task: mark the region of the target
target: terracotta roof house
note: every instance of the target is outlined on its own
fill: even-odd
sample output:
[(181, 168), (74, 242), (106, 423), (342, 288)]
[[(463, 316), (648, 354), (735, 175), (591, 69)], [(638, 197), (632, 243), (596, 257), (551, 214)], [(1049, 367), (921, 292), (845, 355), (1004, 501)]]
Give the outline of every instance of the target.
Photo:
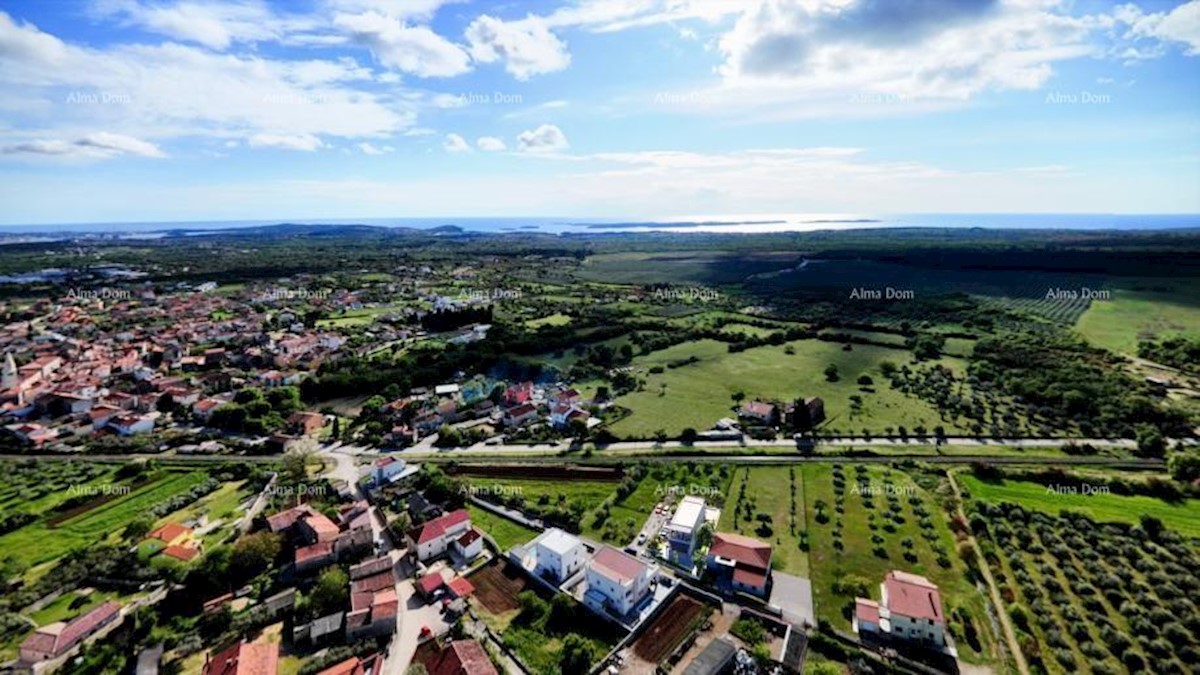
[(877, 602), (867, 598), (856, 598), (853, 628), (865, 640), (874, 640), (896, 645), (914, 645), (956, 655), (953, 642), (945, 630), (945, 617), (939, 590), (936, 584), (922, 576), (898, 570), (889, 571), (880, 587), (881, 600)]
[(454, 641), (425, 661), (424, 665), (430, 675), (498, 675), (498, 671), (491, 662), (482, 646), (475, 639)]
[(243, 643), (232, 646), (207, 660), (202, 670), (202, 675), (274, 675), (278, 672), (279, 650), (278, 643)]
[(735, 592), (743, 592), (765, 598), (769, 596), (772, 549), (770, 544), (748, 537), (733, 533), (715, 533), (706, 560), (706, 570), (713, 575), (718, 587)]
[(378, 660), (377, 655), (372, 655), (365, 658), (351, 657), (328, 668), (317, 673), (317, 675), (365, 675), (369, 672), (374, 673)]
[(196, 548), (185, 546), (170, 545), (162, 550), (161, 554), (183, 562), (188, 562), (194, 559), (200, 555), (200, 551)]
[(194, 532), (189, 528), (178, 523), (173, 522), (169, 522), (149, 533), (146, 537), (147, 540), (158, 540), (169, 546), (176, 545), (180, 545), (190, 539)]
[(450, 552), (456, 553), (468, 560), (473, 559), (481, 550), (481, 541), (467, 537), (465, 541), (460, 541), (472, 528), (469, 513), (464, 509), (458, 509), (413, 528), (406, 534), (410, 547), (415, 547), (418, 559), (423, 562)]
[(21, 660), (30, 664), (58, 657), (65, 653), (106, 626), (120, 619), (121, 604), (112, 601), (108, 601), (67, 623), (57, 622), (40, 628), (22, 642), (20, 646)]

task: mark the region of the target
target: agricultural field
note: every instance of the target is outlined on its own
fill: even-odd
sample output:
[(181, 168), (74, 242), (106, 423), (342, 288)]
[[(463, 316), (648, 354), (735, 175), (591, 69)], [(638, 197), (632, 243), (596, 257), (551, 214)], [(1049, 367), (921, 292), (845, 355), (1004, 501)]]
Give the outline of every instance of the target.
[(703, 624), (713, 611), (712, 607), (683, 594), (678, 594), (673, 600), (670, 605), (657, 616), (632, 645), (632, 652), (643, 661), (649, 664), (659, 664), (682, 644), (684, 640)]
[(985, 500), (973, 502), (972, 526), (982, 544), (984, 561), (993, 569), (1026, 659), (1037, 673), (1188, 673), (1200, 662), (1200, 583), (1193, 572), (1200, 567), (1196, 547), (1171, 530), (1152, 525), (1152, 519), (1139, 525), (1098, 521), (1072, 510), (1053, 515), (1010, 501), (997, 503)]
[(879, 586), (888, 570), (899, 569), (925, 576), (940, 586), (944, 607), (962, 659), (975, 663), (992, 663), (998, 656), (990, 628), (984, 595), (968, 580), (966, 567), (955, 551), (956, 543), (942, 508), (931, 489), (936, 489), (942, 479), (932, 476), (921, 476), (920, 483), (908, 474), (895, 469), (861, 465), (822, 464), (803, 467), (803, 492), (808, 520), (809, 559), (817, 616), (844, 630), (849, 628), (854, 596), (878, 598)]
[(467, 508), (473, 524), (491, 536), (501, 550), (505, 551), (514, 546), (526, 543), (537, 536), (537, 532), (513, 521), (474, 505), (468, 505)]
[(718, 467), (712, 464), (681, 463), (673, 465), (655, 464), (648, 466), (634, 489), (622, 499), (617, 494), (609, 501), (585, 515), (582, 522), (584, 535), (617, 546), (623, 546), (632, 542), (657, 504), (670, 499), (677, 500), (687, 494), (704, 497), (708, 505), (723, 508), (732, 472), (728, 467)]
[(1187, 537), (1200, 537), (1200, 500), (1190, 499), (1175, 504), (1144, 495), (1090, 494), (1064, 494), (1050, 490), (1044, 485), (1033, 482), (1002, 479), (985, 481), (973, 475), (964, 474), (956, 477), (970, 497), (992, 503), (1009, 502), (1019, 504), (1028, 509), (1054, 515), (1065, 509), (1083, 514), (1097, 521), (1123, 523), (1136, 526), (1144, 515), (1157, 518), (1167, 527)]
[(805, 467), (736, 467), (727, 499), (727, 508), (722, 511), (718, 531), (734, 532), (766, 541), (773, 546), (772, 567), (776, 570), (804, 577), (811, 575), (808, 551), (808, 521), (803, 487)]
[[(880, 365), (887, 360), (898, 365), (912, 360), (909, 351), (868, 345), (855, 345), (848, 352), (839, 344), (816, 340), (797, 341), (778, 346), (763, 346), (731, 354), (726, 344), (711, 340), (699, 340), (635, 357), (632, 365), (645, 375), (646, 383), (642, 390), (618, 397), (615, 402), (633, 413), (611, 425), (612, 432), (622, 438), (652, 438), (658, 429), (677, 436), (684, 428), (709, 429), (721, 418), (732, 416), (733, 394), (741, 391), (749, 401), (758, 398), (788, 401), (800, 397), (818, 396), (824, 399), (828, 419), (823, 428), (859, 433), (864, 428), (881, 435), (889, 428), (945, 425), (951, 431), (956, 424), (942, 421), (932, 405), (889, 388), (880, 373)], [(838, 380), (830, 382), (823, 373), (830, 364), (837, 368)], [(870, 376), (876, 384), (865, 388), (856, 383), (861, 374)], [(951, 370), (961, 371), (960, 360), (942, 359)], [(654, 367), (663, 367), (663, 373), (648, 373)], [(861, 397), (861, 404), (854, 406), (852, 396)]]
[(1094, 302), (1090, 308), (1077, 322), (1076, 329), (1092, 344), (1121, 354), (1136, 355), (1138, 342), (1142, 340), (1180, 336), (1200, 337), (1200, 286), (1195, 282), (1155, 279), (1142, 286), (1116, 289), (1111, 300)]
[(102, 486), (113, 484), (117, 470), (115, 466), (98, 463), (70, 462), (60, 463), (16, 462), (0, 462), (0, 469), (5, 477), (4, 485), (0, 485), (0, 521), (19, 513), (36, 515), (55, 508), (68, 500), (92, 490), (100, 490)]
[(202, 471), (162, 471), (126, 494), (106, 497), (102, 496), (71, 513), (65, 514), (70, 517), (42, 518), (32, 524), (0, 536), (0, 550), (10, 551), (20, 563), (31, 566), (54, 560), (71, 551), (106, 539), (117, 534), (134, 519), (149, 514), (155, 508), (206, 483), (210, 478)]

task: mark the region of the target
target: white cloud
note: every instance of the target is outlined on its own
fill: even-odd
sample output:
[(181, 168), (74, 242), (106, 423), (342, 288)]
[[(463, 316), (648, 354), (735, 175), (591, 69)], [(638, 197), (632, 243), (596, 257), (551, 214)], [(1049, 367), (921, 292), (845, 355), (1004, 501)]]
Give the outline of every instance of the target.
[[(1127, 37), (1135, 40), (1146, 38), (1181, 44), (1185, 46), (1185, 52), (1189, 55), (1200, 55), (1200, 0), (1192, 0), (1174, 8), (1169, 12), (1162, 12), (1147, 14), (1137, 5), (1129, 4), (1118, 7), (1114, 14), (1119, 21), (1129, 25)], [(1155, 56), (1161, 54), (1161, 49), (1153, 49), (1148, 55)], [(1138, 55), (1146, 54), (1139, 51)]]
[(376, 146), (368, 142), (358, 143), (356, 147), (364, 154), (376, 156), (386, 154), (394, 151), (393, 146)]
[(170, 43), (155, 45), (131, 44), (98, 49), (68, 43), (29, 24), (18, 24), (0, 11), (0, 101), (35, 103), (40, 106), (6, 115), (5, 123), (28, 137), (82, 135), (98, 128), (128, 136), (155, 140), (185, 136), (203, 136), (221, 139), (246, 138), (252, 135), (362, 137), (392, 134), (413, 126), (418, 103), (361, 90), (356, 84), (368, 81), (372, 74), (352, 59), (279, 61), (260, 57), (214, 53), (202, 48)]
[(13, 144), (0, 149), (0, 153), (13, 155), (26, 154), (102, 159), (125, 155), (132, 155), (150, 158), (163, 158), (168, 156), (154, 144), (126, 135), (104, 132), (96, 132), (72, 141), (56, 140), (31, 140)]
[(481, 63), (503, 61), (506, 71), (519, 80), (528, 80), (531, 76), (563, 70), (570, 64), (570, 56), (565, 43), (552, 33), (542, 19), (532, 16), (522, 20), (508, 22), (486, 15), (481, 15), (468, 26), (466, 33), (472, 58)]
[(485, 151), (502, 151), (506, 149), (506, 144), (501, 138), (485, 136), (477, 139), (476, 144), (479, 149)]
[(251, 147), (266, 148), (273, 148), (290, 150), (311, 152), (325, 147), (323, 142), (315, 136), (310, 134), (284, 135), (265, 133), (259, 133), (249, 138), (248, 142)]
[(298, 29), (309, 24), (277, 16), (265, 5), (255, 0), (195, 2), (187, 1), (163, 4), (152, 4), (134, 0), (102, 0), (94, 4), (95, 14), (117, 17), (122, 23), (178, 40), (200, 44), (213, 49), (223, 50), (235, 42), (250, 42), (279, 39), (284, 31)]
[(471, 68), (469, 56), (463, 49), (424, 26), (411, 26), (393, 17), (373, 12), (358, 15), (342, 14), (333, 19), (336, 26), (351, 33), (355, 40), (369, 48), (379, 62), (386, 66), (421, 77), (451, 77), (468, 72)]
[(401, 19), (407, 19), (425, 21), (429, 20), (442, 6), (463, 0), (325, 0), (324, 4), (333, 10), (350, 13), (376, 12)]
[(444, 137), (443, 146), (444, 150), (451, 153), (463, 153), (471, 151), (471, 147), (461, 135), (454, 133), (449, 133)]
[(896, 94), (910, 97), (965, 99), (985, 89), (1035, 89), (1050, 77), (1054, 62), (1096, 53), (1088, 34), (1102, 23), (1097, 18), (1068, 16), (1058, 12), (1055, 0), (939, 0), (905, 1), (863, 0), (853, 3), (837, 1), (764, 0), (752, 11), (747, 11), (718, 43), (726, 62), (718, 69), (728, 83), (757, 85), (768, 89), (783, 87), (804, 95), (831, 91)]
[(557, 126), (550, 124), (543, 124), (533, 130), (526, 130), (518, 135), (518, 149), (523, 152), (540, 153), (556, 153), (566, 150), (569, 146), (566, 136)]

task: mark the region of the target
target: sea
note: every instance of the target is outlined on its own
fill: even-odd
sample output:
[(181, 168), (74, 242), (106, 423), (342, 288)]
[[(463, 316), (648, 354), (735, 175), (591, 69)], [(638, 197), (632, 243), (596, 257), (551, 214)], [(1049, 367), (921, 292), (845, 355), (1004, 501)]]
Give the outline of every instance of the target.
[(0, 237), (8, 239), (21, 235), (30, 235), (35, 239), (84, 234), (153, 238), (174, 234), (201, 234), (224, 230), (281, 224), (363, 225), (425, 229), (453, 226), (475, 233), (614, 233), (619, 232), (742, 233), (793, 232), (874, 228), (965, 228), (1055, 230), (1172, 230), (1200, 228), (1200, 214), (1058, 214), (1036, 213), (830, 214), (811, 213), (807, 214), (724, 214), (662, 218), (597, 219), (564, 217), (450, 217), (313, 219), (303, 218), (215, 221), (40, 224), (0, 224)]

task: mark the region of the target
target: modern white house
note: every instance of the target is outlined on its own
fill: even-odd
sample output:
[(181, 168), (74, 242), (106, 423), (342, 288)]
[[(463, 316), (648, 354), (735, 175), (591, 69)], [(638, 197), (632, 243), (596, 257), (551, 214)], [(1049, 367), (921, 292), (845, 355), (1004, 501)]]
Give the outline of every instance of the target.
[(587, 565), (586, 577), (587, 589), (584, 595), (585, 605), (597, 612), (612, 614), (619, 618), (627, 615), (649, 595), (658, 570), (656, 565), (646, 563), (633, 556), (609, 546), (602, 546)]
[(952, 643), (948, 644), (945, 628), (945, 618), (938, 587), (923, 576), (896, 570), (887, 573), (881, 587), (881, 600), (877, 602), (866, 598), (856, 598), (855, 613), (853, 623), (854, 630), (865, 638), (882, 639), (955, 653)]
[(540, 535), (531, 543), (536, 561), (534, 573), (544, 578), (548, 578), (557, 583), (562, 583), (582, 569), (586, 559), (586, 549), (578, 538), (560, 529), (550, 528)]
[(703, 498), (695, 496), (686, 496), (680, 502), (666, 529), (668, 560), (674, 564), (689, 569), (693, 566), (693, 556), (695, 551), (697, 535), (705, 522), (706, 504)]

